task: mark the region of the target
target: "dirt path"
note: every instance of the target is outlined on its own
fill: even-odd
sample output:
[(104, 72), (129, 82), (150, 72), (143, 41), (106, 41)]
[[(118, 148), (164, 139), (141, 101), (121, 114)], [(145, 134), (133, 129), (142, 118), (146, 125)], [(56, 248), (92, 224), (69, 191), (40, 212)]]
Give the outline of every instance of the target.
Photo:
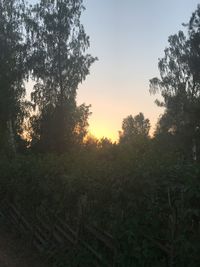
[(24, 241), (22, 241), (20, 237), (16, 235), (17, 234), (8, 227), (10, 226), (2, 226), (2, 224), (0, 224), (0, 267), (46, 267), (48, 266), (44, 261), (41, 256), (31, 249), (31, 247)]

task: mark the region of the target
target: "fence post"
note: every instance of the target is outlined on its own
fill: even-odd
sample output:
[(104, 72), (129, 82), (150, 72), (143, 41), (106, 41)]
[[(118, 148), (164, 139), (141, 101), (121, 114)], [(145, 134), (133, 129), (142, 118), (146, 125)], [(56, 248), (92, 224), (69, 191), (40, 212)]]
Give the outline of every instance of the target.
[(87, 195), (85, 194), (81, 196), (78, 203), (78, 213), (77, 222), (76, 235), (76, 239), (75, 244), (77, 245), (79, 241), (81, 233), (84, 223), (86, 207), (87, 207)]

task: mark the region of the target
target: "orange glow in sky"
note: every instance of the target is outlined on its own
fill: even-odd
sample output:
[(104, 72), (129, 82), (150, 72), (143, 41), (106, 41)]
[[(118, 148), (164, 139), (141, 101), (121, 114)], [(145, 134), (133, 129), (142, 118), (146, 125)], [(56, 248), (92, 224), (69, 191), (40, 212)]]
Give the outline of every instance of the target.
[[(152, 1), (144, 0), (84, 0), (85, 10), (81, 16), (81, 21), (84, 26), (86, 32), (90, 38), (90, 47), (87, 52), (91, 53), (94, 57), (98, 57), (99, 61), (95, 62), (90, 69), (90, 73), (85, 80), (79, 87), (77, 93), (77, 101), (79, 105), (83, 103), (92, 105), (91, 110), (92, 114), (89, 120), (89, 132), (98, 138), (106, 137), (114, 141), (118, 141), (118, 133), (121, 129), (123, 119), (130, 115), (134, 116), (143, 111), (144, 117), (150, 119), (152, 127), (149, 134), (152, 134), (160, 114), (163, 114), (163, 108), (158, 108), (154, 102), (159, 96), (150, 96), (149, 89), (149, 79), (155, 77), (159, 77), (158, 64), (158, 58), (164, 57), (164, 50), (168, 45), (168, 37), (176, 33), (180, 30), (185, 30), (181, 23), (188, 23), (192, 13), (197, 7), (199, 0), (156, 0)], [(34, 2), (37, 0), (29, 0)]]
[(113, 132), (115, 131), (111, 131), (108, 126), (107, 128), (104, 124), (102, 125), (98, 124), (96, 126), (94, 122), (94, 124), (90, 124), (89, 133), (93, 136), (94, 136), (99, 139), (103, 138), (104, 137), (108, 138), (109, 139), (113, 142), (117, 141), (118, 137), (118, 135)]
[(131, 114), (134, 116), (143, 111), (145, 118), (150, 119), (151, 127), (150, 134), (152, 134), (159, 116), (164, 112), (163, 108), (159, 108), (154, 102), (156, 98), (160, 99), (160, 95), (151, 96), (149, 92), (149, 79), (155, 77), (159, 77), (158, 64), (158, 58), (164, 57), (164, 50), (168, 45), (168, 37), (176, 33), (180, 30), (185, 30), (182, 24), (188, 22), (199, 1), (197, 0), (157, 0), (153, 1), (141, 0), (136, 1), (130, 0), (123, 1), (119, 0), (85, 0), (85, 5), (86, 9), (82, 15), (82, 22), (86, 31), (90, 38), (90, 46), (89, 51), (93, 56), (97, 56), (100, 59), (92, 65), (90, 72), (85, 81), (79, 87), (77, 94), (77, 98), (78, 104), (84, 103), (92, 105), (91, 110), (92, 114), (89, 120), (90, 127), (89, 128), (90, 133), (98, 138), (107, 137), (114, 141), (118, 141), (118, 132), (121, 130), (122, 120)]

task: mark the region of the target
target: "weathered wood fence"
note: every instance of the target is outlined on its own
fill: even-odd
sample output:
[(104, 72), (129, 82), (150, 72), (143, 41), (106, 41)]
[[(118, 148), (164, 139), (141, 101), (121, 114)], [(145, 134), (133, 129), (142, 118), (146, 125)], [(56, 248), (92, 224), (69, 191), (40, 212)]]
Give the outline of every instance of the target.
[[(20, 209), (16, 204), (5, 201), (1, 206), (1, 212), (5, 217), (16, 229), (16, 230), (25, 235), (34, 247), (45, 256), (47, 261), (52, 264), (62, 266), (62, 259), (61, 255), (67, 254), (72, 251), (77, 255), (78, 253), (78, 249), (84, 249), (92, 260), (90, 267), (91, 266), (107, 266), (112, 267), (116, 266), (116, 259), (117, 251), (115, 242), (113, 238), (110, 234), (91, 225), (85, 224), (81, 220), (81, 218), (77, 219), (75, 225), (69, 225), (66, 221), (46, 210), (45, 213), (38, 211), (36, 214), (34, 222), (29, 220), (23, 214)], [(54, 223), (49, 221), (49, 217), (54, 217)], [(81, 264), (77, 266), (82, 266)]]

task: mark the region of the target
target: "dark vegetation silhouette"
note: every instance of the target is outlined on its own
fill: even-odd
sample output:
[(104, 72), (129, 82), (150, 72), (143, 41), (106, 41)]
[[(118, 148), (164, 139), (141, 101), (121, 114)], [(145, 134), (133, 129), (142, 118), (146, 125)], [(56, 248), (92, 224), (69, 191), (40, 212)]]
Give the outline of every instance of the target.
[[(42, 0), (34, 6), (26, 6), (22, 0), (0, 1), (0, 182), (0, 202), (8, 201), (17, 205), (28, 220), (34, 222), (38, 211), (49, 210), (64, 220), (76, 225), (73, 219), (80, 215), (80, 201), (84, 207), (81, 213), (80, 225), (90, 224), (112, 235), (117, 253), (112, 266), (157, 266), (161, 267), (184, 266), (196, 267), (200, 265), (200, 207), (200, 33), (200, 5), (185, 26), (185, 32), (181, 31), (169, 37), (169, 44), (158, 64), (161, 77), (150, 79), (150, 92), (162, 94), (162, 101), (155, 100), (157, 105), (164, 107), (164, 114), (159, 118), (153, 138), (149, 136), (150, 122), (142, 113), (134, 116), (130, 115), (123, 120), (118, 142), (114, 143), (106, 138), (98, 140), (88, 134), (88, 118), (90, 114), (90, 105), (83, 104), (78, 106), (76, 102), (77, 88), (89, 73), (90, 67), (98, 59), (86, 53), (89, 44), (89, 39), (79, 19), (84, 8), (82, 0)], [(85, 251), (79, 247), (66, 255), (57, 253), (61, 263), (56, 266), (105, 266), (95, 264)], [(25, 81), (34, 80), (34, 86), (30, 102), (25, 97), (26, 90)], [(92, 243), (93, 249), (99, 250), (97, 243)], [(54, 222), (49, 219), (49, 223), (54, 227)], [(106, 259), (106, 254), (102, 253), (101, 257)]]

